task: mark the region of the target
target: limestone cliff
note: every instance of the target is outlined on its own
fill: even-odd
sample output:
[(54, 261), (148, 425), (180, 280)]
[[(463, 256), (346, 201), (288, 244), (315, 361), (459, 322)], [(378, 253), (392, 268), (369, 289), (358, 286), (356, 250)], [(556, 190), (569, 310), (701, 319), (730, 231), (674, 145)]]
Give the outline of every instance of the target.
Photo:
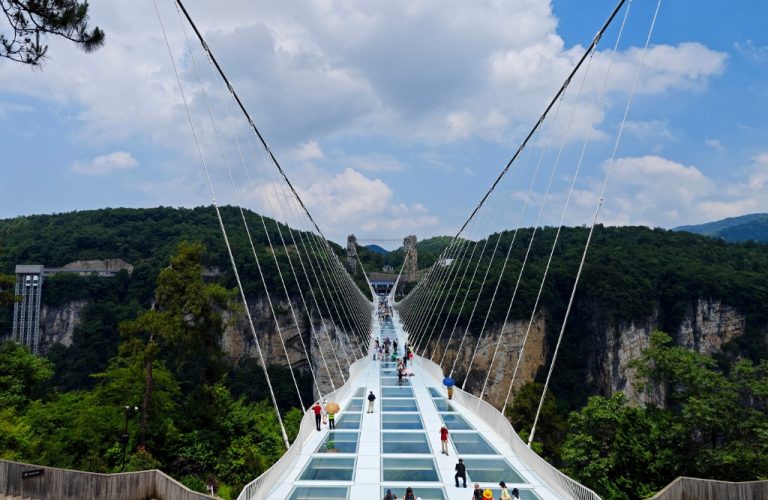
[[(478, 343), (477, 333), (469, 331), (463, 341), (464, 330), (459, 328), (454, 333), (453, 339), (444, 355), (442, 347), (451, 335), (449, 330), (439, 342), (433, 340), (426, 352), (435, 352), (434, 360), (439, 363), (442, 358), (443, 372), (447, 374), (453, 371), (453, 378), (459, 381), (465, 380), (464, 389), (479, 395), (485, 382), (486, 375), (490, 373), (485, 391), (484, 398), (497, 407), (501, 407), (507, 394), (513, 373), (518, 362), (518, 357), (528, 326), (528, 321), (511, 321), (506, 324), (502, 335), (501, 325), (493, 325), (487, 329)], [(545, 339), (545, 322), (544, 315), (538, 315), (531, 327), (521, 361), (517, 370), (514, 384), (517, 389), (523, 384), (532, 380), (544, 362), (546, 354)], [(470, 369), (469, 363), (475, 349), (477, 350)], [(494, 359), (497, 343), (499, 347)], [(468, 368), (470, 372), (467, 377)]]
[[(333, 381), (337, 387), (343, 383), (339, 368), (343, 370), (345, 377), (350, 363), (362, 355), (346, 332), (325, 320), (321, 321), (315, 316), (311, 328), (306, 314), (301, 312), (301, 307), (293, 304), (296, 315), (296, 323), (286, 301), (273, 303), (277, 322), (273, 317), (267, 301), (262, 298), (251, 302), (250, 312), (263, 357), (271, 364), (287, 366), (289, 360), (294, 369), (307, 370), (311, 367), (316, 376), (321, 390), (325, 393), (332, 391), (332, 385), (328, 378), (329, 371)], [(255, 339), (244, 310), (234, 318), (228, 317), (222, 341), (223, 350), (234, 360), (245, 358), (258, 358)]]
[(78, 300), (59, 306), (52, 306), (44, 304), (41, 308), (40, 319), (40, 326), (41, 352), (43, 355), (47, 353), (49, 347), (55, 343), (60, 343), (67, 347), (72, 344), (74, 332), (76, 328), (80, 323), (82, 313), (88, 302), (84, 300)]
[[(603, 338), (597, 343), (604, 347), (598, 351), (599, 359), (597, 365), (597, 381), (602, 393), (609, 394), (618, 391), (623, 391), (631, 401), (640, 404), (652, 402), (661, 405), (664, 395), (657, 391), (644, 394), (639, 392), (636, 378), (629, 366), (630, 361), (639, 357), (641, 351), (648, 346), (651, 333), (659, 328), (658, 313), (640, 323), (630, 323), (596, 331)], [(721, 350), (724, 345), (745, 332), (745, 317), (733, 308), (719, 301), (701, 299), (688, 309), (678, 330), (672, 333), (676, 343), (703, 354), (714, 354)]]
[[(453, 372), (453, 378), (476, 396), (483, 390), (486, 374), (490, 373), (483, 397), (498, 408), (502, 406), (507, 394), (528, 321), (507, 323), (495, 360), (491, 366), (494, 350), (500, 336), (501, 325), (490, 325), (478, 343), (477, 333), (470, 331), (462, 343), (463, 329), (455, 333), (445, 354), (443, 348), (450, 335), (450, 331), (445, 332), (440, 341), (432, 340), (426, 352), (435, 353), (433, 360), (441, 363), (445, 373)], [(600, 318), (599, 311), (588, 323), (589, 334), (577, 341), (586, 343), (583, 380), (585, 384), (593, 384), (602, 395), (609, 395), (617, 391), (624, 391), (634, 404), (663, 404), (663, 394), (658, 390), (647, 393), (639, 392), (637, 376), (630, 367), (630, 361), (637, 358), (648, 345), (651, 332), (660, 329), (659, 314), (655, 313), (641, 321), (611, 326)], [(678, 344), (704, 354), (714, 354), (745, 332), (745, 316), (732, 307), (719, 301), (699, 299), (685, 313), (677, 331), (670, 332)], [(534, 379), (540, 371), (548, 367), (553, 339), (547, 340), (545, 315), (541, 314), (534, 321), (514, 383), (515, 388)], [(474, 349), (477, 350), (468, 378), (467, 371)], [(561, 351), (561, 361), (572, 353)], [(573, 330), (566, 333), (574, 335)]]

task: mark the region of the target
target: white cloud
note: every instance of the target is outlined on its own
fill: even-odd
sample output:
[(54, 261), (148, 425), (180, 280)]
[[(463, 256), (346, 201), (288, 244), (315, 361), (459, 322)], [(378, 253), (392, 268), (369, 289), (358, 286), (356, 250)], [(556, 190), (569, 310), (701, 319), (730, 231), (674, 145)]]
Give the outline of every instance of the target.
[(312, 140), (301, 144), (297, 147), (288, 153), (289, 158), (299, 161), (307, 161), (324, 159), (325, 156), (320, 146), (316, 140)]
[(361, 155), (339, 155), (334, 158), (334, 163), (346, 166), (348, 168), (373, 172), (392, 172), (405, 170), (407, 167), (395, 157), (389, 154), (375, 153)]
[(104, 176), (117, 171), (130, 170), (138, 166), (138, 161), (128, 152), (122, 151), (118, 151), (105, 155), (99, 156), (87, 161), (76, 161), (70, 166), (70, 171), (77, 174), (92, 176)]
[[(343, 237), (353, 231), (360, 236), (369, 236), (380, 237), (379, 231), (385, 233), (413, 231), (433, 226), (439, 222), (438, 218), (428, 213), (427, 208), (420, 204), (411, 205), (394, 202), (394, 192), (382, 179), (372, 179), (351, 168), (347, 168), (335, 175), (319, 172), (315, 178), (296, 186), (298, 192), (305, 204), (328, 236), (341, 241)], [(256, 195), (258, 208), (269, 215), (276, 215), (282, 220), (293, 221), (296, 206), (281, 184), (259, 185)], [(295, 205), (291, 208), (285, 205), (285, 201)]]
[(713, 149), (718, 152), (722, 152), (726, 149), (725, 148), (719, 140), (709, 138), (704, 141), (707, 146)]
[(748, 39), (744, 42), (735, 42), (734, 47), (737, 51), (753, 62), (758, 63), (765, 63), (768, 59), (768, 46), (755, 45), (751, 39)]
[[(617, 159), (612, 166), (606, 162), (603, 166), (604, 171), (611, 168), (609, 186), (604, 207), (599, 221), (611, 225), (638, 224), (651, 226), (674, 227), (679, 225), (700, 223), (750, 213), (768, 211), (768, 199), (765, 195), (765, 188), (768, 184), (768, 152), (753, 157), (745, 179), (728, 183), (719, 182), (707, 176), (695, 166), (682, 164), (662, 157), (652, 155)], [(587, 182), (592, 186), (580, 193), (583, 203), (574, 203), (570, 223), (581, 224), (589, 221), (596, 205), (600, 180), (594, 179)]]

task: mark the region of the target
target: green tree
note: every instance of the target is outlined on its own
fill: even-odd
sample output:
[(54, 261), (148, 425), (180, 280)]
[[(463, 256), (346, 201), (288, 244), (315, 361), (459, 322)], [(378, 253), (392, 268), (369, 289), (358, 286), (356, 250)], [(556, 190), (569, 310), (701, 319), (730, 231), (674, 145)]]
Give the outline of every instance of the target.
[(0, 273), (0, 307), (11, 303), (15, 301), (16, 297), (13, 291), (15, 283), (15, 277), (11, 275)]
[(619, 499), (646, 498), (676, 477), (680, 468), (678, 461), (680, 450), (677, 445), (680, 432), (665, 412), (631, 407), (622, 393), (616, 393), (610, 398), (595, 396), (589, 398), (587, 405), (579, 411), (572, 413), (569, 419), (569, 433), (562, 447), (562, 456), (565, 472), (590, 487), (606, 498)]
[(170, 360), (184, 392), (196, 391), (219, 380), (224, 373), (225, 367), (219, 343), (222, 332), (222, 319), (220, 311), (229, 306), (232, 293), (220, 285), (204, 283), (202, 276), (203, 268), (202, 263), (203, 245), (181, 242), (168, 267), (162, 270), (159, 276), (152, 309), (142, 314), (136, 319), (122, 323), (119, 328), (126, 341), (120, 346), (123, 354), (140, 361), (144, 368), (144, 392), (141, 404), (140, 432), (142, 445), (146, 444), (155, 380), (154, 370), (161, 353)]
[(47, 383), (53, 374), (52, 364), (45, 359), (36, 357), (25, 347), (14, 342), (2, 342), (0, 346), (0, 407), (6, 407), (22, 409), (31, 401), (43, 397), (48, 390)]
[[(558, 407), (558, 403), (552, 391), (548, 391), (537, 426), (536, 436), (532, 445), (537, 453), (552, 461), (556, 461), (560, 455), (561, 444), (566, 434), (566, 423), (563, 410)], [(511, 404), (507, 410), (507, 416), (513, 426), (523, 440), (527, 441), (535, 416), (543, 388), (543, 384), (530, 382), (521, 386), (515, 393)]]
[(685, 446), (684, 460), (691, 475), (736, 481), (755, 479), (757, 474), (768, 475), (768, 409), (766, 397), (768, 393), (768, 361), (764, 360), (756, 366), (749, 360), (740, 360), (728, 371), (722, 370), (713, 358), (673, 344), (671, 337), (664, 332), (653, 332), (649, 346), (634, 364), (638, 372), (646, 381), (645, 388), (658, 391), (665, 395), (665, 403), (673, 414), (676, 425), (682, 429)]
[(0, 0), (0, 6), (10, 27), (10, 34), (0, 33), (0, 57), (32, 65), (39, 65), (45, 58), (48, 50), (47, 39), (49, 35), (59, 36), (73, 42), (86, 52), (90, 52), (102, 46), (105, 40), (105, 32), (97, 27), (89, 28), (88, 3), (74, 0)]

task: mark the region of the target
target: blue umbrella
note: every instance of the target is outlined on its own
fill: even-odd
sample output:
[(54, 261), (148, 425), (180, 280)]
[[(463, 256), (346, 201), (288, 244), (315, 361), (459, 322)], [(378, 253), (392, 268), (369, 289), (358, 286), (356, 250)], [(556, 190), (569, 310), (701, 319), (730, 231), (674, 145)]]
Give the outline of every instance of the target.
[(446, 376), (443, 380), (443, 383), (446, 387), (450, 387), (454, 386), (455, 382), (454, 381), (450, 376)]

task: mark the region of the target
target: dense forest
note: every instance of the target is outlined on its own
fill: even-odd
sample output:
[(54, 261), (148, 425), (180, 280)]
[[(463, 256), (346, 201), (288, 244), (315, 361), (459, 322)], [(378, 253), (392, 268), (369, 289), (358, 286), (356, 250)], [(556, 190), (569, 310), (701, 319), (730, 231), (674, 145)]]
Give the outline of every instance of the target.
[[(107, 279), (60, 274), (47, 280), (43, 301), (50, 306), (83, 299), (87, 302), (71, 346), (53, 345), (42, 359), (9, 342), (0, 346), (0, 454), (3, 458), (98, 471), (134, 470), (158, 466), (200, 491), (208, 482), (217, 483), (221, 496), (228, 497), (279, 457), (283, 449), (275, 415), (264, 393), (263, 371), (254, 360), (228, 361), (219, 348), (222, 312), (239, 308), (233, 298), (234, 282), (213, 210), (209, 208), (110, 209), (0, 220), (0, 273), (12, 273), (15, 263), (39, 263), (53, 268), (75, 260), (121, 258), (133, 264), (135, 271)], [(572, 355), (560, 359), (535, 445), (552, 462), (608, 498), (640, 498), (681, 474), (736, 480), (768, 477), (766, 346), (768, 287), (768, 246), (755, 243), (732, 244), (692, 234), (639, 227), (597, 228), (562, 348)], [(529, 316), (557, 228), (539, 228), (493, 234), (486, 240), (461, 243), (483, 249), (480, 270), (490, 265), (486, 285), (481, 287), (482, 273), (458, 287), (478, 299), (478, 314), (472, 317), (470, 303), (443, 312), (475, 331), (487, 312), (490, 323), (503, 321), (527, 246), (535, 236), (511, 316), (519, 320)], [(599, 330), (655, 315), (669, 336), (659, 333), (635, 368), (651, 387), (668, 386), (665, 407), (634, 407), (618, 394), (597, 394), (591, 357)], [(723, 301), (746, 317), (746, 333), (711, 358), (674, 345), (681, 318), (701, 298)], [(541, 307), (548, 318), (548, 341), (553, 344), (587, 234), (585, 228), (562, 228), (544, 289)], [(223, 214), (250, 297), (263, 293), (237, 209), (225, 207)], [(508, 416), (524, 436), (531, 423), (540, 377), (519, 392)], [(290, 431), (300, 419), (296, 394), (279, 366), (269, 366)], [(273, 259), (258, 215), (248, 212), (254, 219), (254, 243), (267, 270), (268, 287), (278, 287)], [(194, 284), (199, 321), (178, 321), (188, 288), (178, 288), (177, 271)], [(432, 266), (451, 239), (445, 236), (420, 242), (419, 268)], [(0, 275), (0, 335), (9, 333), (11, 279)], [(384, 256), (362, 249), (359, 254), (367, 269), (402, 263), (402, 250)], [(147, 398), (145, 378), (150, 367), (154, 378), (154, 392)], [(202, 269), (220, 268), (218, 278), (202, 280)], [(280, 240), (275, 222), (264, 219), (272, 240)], [(491, 304), (492, 285), (498, 281), (500, 299)], [(287, 254), (277, 249), (278, 262), (285, 270)], [(457, 260), (455, 271), (461, 275), (467, 264)], [(304, 376), (300, 384), (309, 392), (311, 382)], [(509, 250), (510, 259), (502, 274), (503, 258)], [(164, 304), (160, 318), (152, 304)], [(122, 438), (126, 421), (129, 429), (127, 441)], [(343, 257), (343, 248), (333, 245), (334, 252)]]
[[(599, 392), (594, 363), (595, 346), (602, 344), (604, 332), (655, 317), (659, 328), (675, 336), (685, 315), (690, 313), (700, 299), (719, 301), (734, 308), (745, 317), (747, 333), (724, 347), (723, 355), (732, 358), (741, 356), (757, 361), (768, 358), (765, 334), (768, 324), (768, 311), (763, 307), (768, 301), (768, 245), (750, 242), (734, 244), (688, 233), (641, 227), (598, 227), (595, 231), (561, 348), (570, 355), (560, 360), (553, 381), (553, 387), (570, 409), (582, 408), (589, 396)], [(444, 273), (433, 289), (441, 290), (443, 280), (453, 292), (435, 301), (444, 305), (442, 316), (436, 316), (423, 330), (446, 324), (449, 328), (434, 337), (446, 341), (454, 323), (468, 327), (476, 336), (485, 321), (491, 325), (504, 322), (518, 278), (520, 282), (509, 316), (510, 320), (529, 320), (556, 236), (558, 240), (543, 286), (540, 311), (546, 316), (548, 343), (553, 346), (560, 329), (588, 232), (587, 228), (563, 228), (558, 236), (557, 228), (528, 229), (491, 234), (487, 241), (467, 242), (467, 255), (471, 254), (473, 245), (478, 245), (474, 260), (455, 261), (453, 272)], [(451, 300), (456, 293), (461, 297), (468, 293), (471, 301)], [(520, 273), (532, 236), (533, 240), (524, 270)], [(469, 379), (467, 386), (473, 388), (476, 380)], [(492, 299), (498, 283), (497, 300)], [(460, 248), (453, 253), (461, 255), (464, 250)], [(508, 252), (509, 262), (503, 264)], [(459, 370), (458, 379), (465, 377)]]
[[(24, 347), (11, 342), (0, 343), (0, 454), (1, 458), (60, 467), (103, 472), (116, 472), (160, 468), (201, 492), (212, 483), (223, 498), (235, 498), (243, 485), (267, 469), (285, 450), (275, 411), (267, 399), (263, 371), (251, 363), (233, 366), (221, 352), (222, 313), (237, 309), (235, 290), (202, 280), (204, 246), (182, 242), (157, 278), (152, 309), (128, 305), (114, 331), (91, 331), (88, 317), (78, 335), (87, 335), (92, 345), (80, 338), (69, 353), (64, 349), (52, 351), (48, 359), (34, 357)], [(302, 415), (290, 384), (275, 386), (289, 438), (295, 436)], [(271, 378), (279, 382), (290, 378), (281, 367), (270, 366)], [(103, 368), (100, 362), (106, 352), (113, 352)], [(67, 361), (69, 356), (85, 354), (86, 358)], [(106, 299), (119, 299), (120, 291)], [(90, 383), (81, 379), (86, 372)]]

